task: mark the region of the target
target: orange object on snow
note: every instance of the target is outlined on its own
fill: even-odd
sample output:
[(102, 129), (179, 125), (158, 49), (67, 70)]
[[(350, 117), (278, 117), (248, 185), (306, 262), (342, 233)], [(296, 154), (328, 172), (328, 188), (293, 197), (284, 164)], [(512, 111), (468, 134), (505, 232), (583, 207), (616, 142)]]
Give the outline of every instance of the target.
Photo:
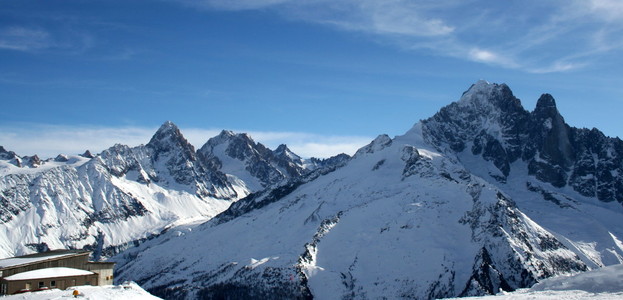
[(76, 297), (80, 294), (78, 290), (74, 290), (72, 294), (73, 294), (74, 297)]

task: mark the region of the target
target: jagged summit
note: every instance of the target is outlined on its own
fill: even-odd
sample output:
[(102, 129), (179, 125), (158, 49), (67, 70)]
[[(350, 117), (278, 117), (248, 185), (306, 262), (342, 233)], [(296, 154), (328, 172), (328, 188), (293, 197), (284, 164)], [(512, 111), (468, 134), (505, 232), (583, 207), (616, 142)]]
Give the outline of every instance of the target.
[(294, 161), (298, 163), (302, 163), (302, 159), (301, 157), (290, 150), (287, 145), (283, 144), (280, 144), (273, 152), (276, 157), (281, 157), (281, 158)]
[(219, 135), (208, 140), (197, 152), (199, 157), (206, 163), (214, 166), (223, 172), (237, 177), (245, 182), (251, 191), (256, 191), (290, 178), (301, 175), (306, 170), (300, 157), (292, 152), (284, 145), (284, 147), (279, 147), (275, 152), (260, 143), (256, 143), (247, 133), (235, 133), (224, 129)]
[(0, 146), (0, 159), (11, 159), (16, 157), (18, 156), (14, 153), (16, 152), (6, 150), (3, 146)]
[(546, 94), (542, 94), (538, 100), (536, 105), (536, 109), (552, 108), (556, 108), (556, 104), (555, 100), (551, 94), (545, 93)]
[(286, 144), (281, 144), (274, 150), (275, 154), (281, 154), (292, 153), (291, 151)]
[(236, 132), (235, 134), (234, 132), (230, 130), (224, 130), (226, 129), (222, 130), (219, 134), (218, 137), (231, 137), (236, 136)]
[(170, 121), (167, 121), (163, 123), (152, 137), (149, 143), (156, 142), (163, 139), (174, 137), (176, 138), (183, 137), (178, 127), (174, 123)]
[[(539, 99), (533, 112), (528, 112), (522, 107), (520, 102), (506, 85), (479, 81), (463, 94), (460, 100), (445, 107), (432, 117), (422, 122), (422, 132), (426, 139), (441, 151), (476, 155), (496, 166), (488, 171), (488, 175), (501, 182), (505, 182), (511, 171), (511, 165), (518, 160), (527, 163), (527, 172), (541, 181), (551, 184), (556, 187), (563, 187), (568, 185), (585, 196), (596, 197), (604, 201), (615, 201), (623, 202), (623, 181), (614, 179), (610, 174), (623, 174), (621, 159), (611, 159), (622, 155), (619, 150), (621, 139), (598, 138), (601, 134), (589, 134), (587, 130), (570, 127), (557, 109), (554, 98), (549, 94), (543, 94)], [(596, 168), (599, 164), (603, 169)]]
[(498, 110), (509, 112), (518, 112), (525, 111), (519, 99), (514, 96), (510, 88), (505, 84), (490, 83), (483, 80), (481, 80), (474, 84), (465, 92), (463, 94), (457, 105), (465, 109), (466, 108), (473, 110), (482, 115), (481, 117), (486, 117), (486, 114), (491, 114)]
[(191, 160), (195, 160), (195, 150), (193, 145), (189, 143), (175, 124), (170, 121), (166, 121), (157, 131), (146, 146), (153, 149), (157, 152), (156, 157), (162, 152), (181, 151), (182, 155)]
[(91, 151), (87, 149), (83, 154), (80, 155), (83, 157), (88, 158), (92, 158), (96, 157), (91, 153)]

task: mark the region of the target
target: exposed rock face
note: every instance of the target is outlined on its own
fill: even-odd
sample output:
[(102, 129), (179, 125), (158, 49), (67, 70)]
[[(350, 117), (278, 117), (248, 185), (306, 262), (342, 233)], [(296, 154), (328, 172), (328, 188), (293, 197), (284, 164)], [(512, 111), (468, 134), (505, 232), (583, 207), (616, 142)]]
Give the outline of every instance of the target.
[(304, 175), (318, 168), (331, 167), (342, 163), (350, 157), (344, 154), (324, 160), (313, 158), (307, 161), (295, 154), (285, 145), (280, 145), (273, 151), (261, 144), (254, 141), (246, 133), (238, 134), (224, 130), (217, 136), (208, 140), (197, 152), (199, 158), (204, 164), (212, 166), (220, 171), (234, 176), (243, 181), (251, 191), (257, 191)]
[(175, 183), (193, 187), (198, 195), (229, 199), (236, 197), (236, 193), (224, 174), (215, 169), (211, 164), (203, 164), (201, 160), (198, 160), (194, 148), (182, 135), (176, 125), (169, 121), (163, 124), (145, 147), (149, 151), (144, 155), (150, 158), (152, 166), (162, 165), (166, 166), (166, 172), (161, 176), (162, 170), (154, 167), (155, 175), (151, 180), (160, 181), (167, 181), (166, 177), (171, 176)]
[(539, 98), (535, 110), (531, 112), (524, 110), (518, 99), (514, 97), (508, 86), (479, 81), (468, 90), (459, 101), (442, 108), (437, 114), (423, 122), (423, 128), (426, 138), (433, 144), (444, 151), (460, 152), (467, 151), (493, 163), (499, 172), (489, 174), (500, 182), (505, 182), (511, 170), (511, 164), (520, 159), (527, 163), (529, 174), (556, 187), (570, 186), (584, 196), (595, 197), (603, 201), (614, 201), (623, 202), (623, 181), (615, 174), (623, 174), (623, 167), (621, 159), (623, 152), (623, 140), (605, 137), (597, 128), (591, 130), (574, 128), (567, 125), (557, 109), (554, 98), (548, 94), (544, 94)]
[(12, 151), (7, 151), (4, 147), (0, 146), (0, 159), (5, 160), (14, 165), (18, 167), (22, 167), (22, 161), (20, 157), (16, 155), (16, 153)]
[(91, 150), (87, 150), (80, 156), (87, 158), (92, 158), (96, 157), (89, 151)]

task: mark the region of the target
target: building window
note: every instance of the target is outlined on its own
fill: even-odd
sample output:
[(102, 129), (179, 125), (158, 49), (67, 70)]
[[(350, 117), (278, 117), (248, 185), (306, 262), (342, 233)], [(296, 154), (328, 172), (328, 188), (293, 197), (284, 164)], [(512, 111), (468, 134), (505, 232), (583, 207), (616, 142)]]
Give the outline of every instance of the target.
[(56, 281), (54, 280), (52, 280), (50, 284), (50, 287), (56, 287)]
[(44, 287), (44, 285), (45, 287), (44, 282), (39, 282), (38, 285), (39, 290), (40, 289)]
[(7, 284), (3, 283), (4, 284), (1, 284), (0, 290), (0, 294), (5, 295), (3, 294), (7, 294)]

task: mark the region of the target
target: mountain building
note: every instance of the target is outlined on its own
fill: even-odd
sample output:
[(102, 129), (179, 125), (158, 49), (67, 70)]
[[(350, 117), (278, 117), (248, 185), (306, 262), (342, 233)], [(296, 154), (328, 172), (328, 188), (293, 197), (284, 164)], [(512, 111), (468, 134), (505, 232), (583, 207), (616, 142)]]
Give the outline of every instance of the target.
[(88, 285), (112, 285), (114, 263), (108, 262), (92, 262), (88, 260), (90, 252), (79, 250), (54, 250), (46, 252), (9, 258), (0, 260), (0, 295), (13, 294), (23, 292), (42, 290), (53, 288), (64, 289), (71, 286)]

